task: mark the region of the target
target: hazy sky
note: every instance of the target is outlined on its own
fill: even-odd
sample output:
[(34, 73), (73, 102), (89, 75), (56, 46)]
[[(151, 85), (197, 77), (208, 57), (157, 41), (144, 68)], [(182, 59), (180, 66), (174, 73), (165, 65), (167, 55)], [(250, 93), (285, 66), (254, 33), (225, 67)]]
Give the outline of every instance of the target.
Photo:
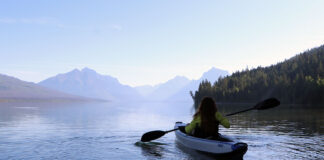
[(168, 80), (177, 75), (183, 75), (191, 79), (196, 79), (213, 66), (231, 72), (249, 67), (265, 66), (282, 61), (310, 48), (324, 44), (324, 0), (306, 0), (302, 1), (294, 0), (257, 0), (253, 1), (243, 0), (232, 1), (198, 0), (87, 0), (0, 0), (0, 73), (17, 77), (23, 80), (37, 82), (54, 75), (66, 72), (76, 68), (90, 67), (102, 74), (114, 76), (124, 84), (133, 85), (154, 84)]

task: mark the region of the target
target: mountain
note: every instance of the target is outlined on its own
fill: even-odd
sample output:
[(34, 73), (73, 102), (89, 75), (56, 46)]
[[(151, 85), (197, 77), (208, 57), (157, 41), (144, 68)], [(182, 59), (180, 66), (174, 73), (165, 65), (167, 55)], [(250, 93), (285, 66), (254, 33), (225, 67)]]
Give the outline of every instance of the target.
[[(229, 75), (228, 71), (223, 70), (215, 68), (216, 67), (212, 67), (211, 69), (204, 73), (203, 73), (202, 77), (196, 82), (200, 82), (199, 83), (204, 80), (209, 80), (207, 81), (213, 82), (217, 81), (219, 78), (220, 77), (224, 77), (228, 75)], [(198, 86), (199, 85), (195, 86), (198, 87)]]
[(16, 101), (29, 100), (27, 101), (34, 100), (69, 100), (67, 101), (74, 100), (89, 100), (89, 99), (64, 93), (49, 89), (30, 82), (26, 82), (13, 77), (1, 74), (0, 75), (0, 100), (3, 101)]
[(168, 98), (169, 101), (191, 101), (192, 99), (189, 93), (191, 91), (195, 91), (197, 90), (199, 85), (203, 80), (207, 80), (211, 82), (216, 82), (220, 77), (224, 77), (228, 75), (229, 75), (228, 71), (223, 70), (212, 67), (211, 69), (210, 69), (206, 72), (204, 72), (200, 79), (196, 80), (192, 80), (192, 81), (177, 92), (171, 95)]
[(134, 87), (141, 95), (145, 97), (149, 95), (155, 90), (158, 88), (158, 85), (153, 86), (149, 85), (144, 85), (142, 86), (138, 86)]
[[(151, 89), (151, 91), (145, 98), (150, 101), (162, 101), (166, 100), (169, 96), (176, 93), (185, 86), (191, 82), (189, 79), (183, 76), (177, 76), (172, 79), (167, 81), (167, 82), (159, 84), (160, 85), (153, 86), (150, 88), (146, 88), (147, 90)], [(146, 87), (148, 87), (147, 85)]]
[(106, 75), (102, 75), (93, 70), (88, 68), (85, 68), (81, 70), (75, 69), (67, 73), (62, 74), (58, 74), (58, 75), (47, 79), (43, 81), (39, 82), (39, 85), (57, 90), (68, 93), (81, 96), (93, 98), (98, 98), (100, 99), (116, 101), (121, 100), (140, 100), (141, 98), (140, 94), (133, 88), (129, 86), (120, 84), (116, 78)]

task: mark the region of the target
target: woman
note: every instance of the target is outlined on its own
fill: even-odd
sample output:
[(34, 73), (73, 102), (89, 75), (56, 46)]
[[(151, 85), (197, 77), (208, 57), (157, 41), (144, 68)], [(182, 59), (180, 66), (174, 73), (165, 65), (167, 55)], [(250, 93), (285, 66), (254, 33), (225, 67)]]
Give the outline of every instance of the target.
[(220, 124), (224, 126), (225, 128), (229, 128), (230, 126), (229, 121), (225, 118), (218, 112), (217, 111), (216, 103), (214, 101), (211, 97), (205, 97), (201, 102), (199, 107), (196, 113), (194, 114), (193, 119), (190, 124), (185, 127), (185, 132), (188, 134), (202, 138), (213, 137), (218, 137), (218, 125)]

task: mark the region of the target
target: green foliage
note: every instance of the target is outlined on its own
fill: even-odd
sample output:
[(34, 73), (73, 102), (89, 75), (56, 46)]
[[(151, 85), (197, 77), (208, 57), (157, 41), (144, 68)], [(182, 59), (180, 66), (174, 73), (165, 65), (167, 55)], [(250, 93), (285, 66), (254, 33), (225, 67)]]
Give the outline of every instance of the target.
[(201, 83), (198, 89), (195, 93), (190, 92), (195, 104), (195, 107), (197, 107), (201, 99), (206, 96), (210, 96), (219, 102), (255, 102), (270, 97), (276, 97), (281, 100), (282, 103), (297, 104), (324, 104), (324, 45), (301, 53), (290, 59), (268, 67), (259, 67), (251, 70), (247, 69), (243, 71), (234, 73), (230, 76), (224, 77), (212, 84), (206, 80)]

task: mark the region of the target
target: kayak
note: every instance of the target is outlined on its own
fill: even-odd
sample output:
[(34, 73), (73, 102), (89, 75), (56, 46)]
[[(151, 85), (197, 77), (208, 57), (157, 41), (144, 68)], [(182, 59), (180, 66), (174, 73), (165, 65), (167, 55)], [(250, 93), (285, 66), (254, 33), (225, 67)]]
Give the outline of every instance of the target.
[[(217, 155), (242, 156), (246, 153), (248, 146), (246, 143), (240, 142), (236, 140), (226, 136), (219, 134), (219, 138), (216, 140), (199, 138), (191, 136), (187, 134), (180, 130), (176, 130), (175, 133), (177, 141), (182, 145), (188, 148), (190, 148), (198, 151), (210, 153), (214, 155)], [(176, 121), (174, 129), (181, 127), (186, 126), (186, 124), (181, 122), (177, 122)]]

